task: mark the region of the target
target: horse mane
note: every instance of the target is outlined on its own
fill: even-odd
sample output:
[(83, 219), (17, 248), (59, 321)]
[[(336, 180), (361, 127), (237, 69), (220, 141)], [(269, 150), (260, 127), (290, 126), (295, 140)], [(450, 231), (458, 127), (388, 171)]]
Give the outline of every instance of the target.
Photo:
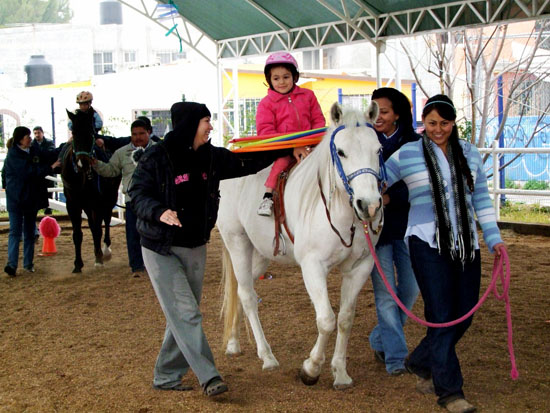
[(321, 199), (318, 182), (318, 177), (320, 179), (324, 193), (328, 203), (335, 201), (345, 200), (347, 201), (348, 197), (346, 193), (343, 194), (339, 191), (335, 191), (337, 175), (331, 159), (330, 146), (331, 135), (336, 128), (342, 124), (349, 127), (365, 123), (365, 116), (363, 112), (357, 109), (349, 107), (343, 108), (342, 121), (337, 125), (331, 124), (320, 143), (315, 148), (308, 157), (297, 166), (294, 172), (295, 176), (299, 180), (298, 193), (302, 200), (299, 207), (299, 215), (304, 219), (308, 214), (313, 212), (315, 206)]

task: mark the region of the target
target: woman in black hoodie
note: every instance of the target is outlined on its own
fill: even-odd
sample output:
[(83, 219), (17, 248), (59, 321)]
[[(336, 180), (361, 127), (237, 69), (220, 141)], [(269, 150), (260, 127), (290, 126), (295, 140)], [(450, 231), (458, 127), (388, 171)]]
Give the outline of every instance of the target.
[(191, 390), (190, 386), (182, 385), (181, 380), (190, 367), (196, 375), (206, 395), (213, 396), (229, 390), (216, 368), (213, 357), (202, 327), (202, 316), (199, 308), (206, 257), (206, 246), (217, 217), (219, 201), (219, 180), (234, 178), (254, 173), (266, 167), (276, 158), (287, 154), (290, 150), (240, 154), (235, 154), (224, 148), (212, 146), (209, 140), (211, 114), (206, 105), (192, 102), (178, 102), (171, 107), (171, 114), (174, 130), (165, 136), (164, 141), (149, 148), (140, 159), (128, 191), (138, 218), (137, 227), (140, 234), (144, 261), (154, 289), (167, 321), (164, 340), (155, 365), (153, 387), (162, 390)]

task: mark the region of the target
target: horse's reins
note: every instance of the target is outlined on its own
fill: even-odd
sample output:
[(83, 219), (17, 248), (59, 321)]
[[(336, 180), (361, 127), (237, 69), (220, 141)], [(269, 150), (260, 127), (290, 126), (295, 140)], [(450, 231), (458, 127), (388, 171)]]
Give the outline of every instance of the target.
[[(512, 323), (510, 301), (509, 297), (510, 271), (510, 267), (509, 258), (505, 250), (502, 250), (500, 256), (496, 256), (494, 261), (492, 279), (487, 289), (479, 301), (468, 313), (457, 319), (449, 322), (441, 323), (434, 323), (421, 319), (411, 312), (400, 300), (393, 290), (387, 279), (381, 267), (369, 234), (368, 226), (363, 220), (364, 233), (377, 269), (388, 291), (393, 299), (399, 307), (408, 317), (425, 326), (435, 328), (440, 328), (453, 326), (462, 322), (474, 314), (481, 306), (492, 291), (498, 300), (505, 301), (508, 333), (508, 347), (511, 364), (511, 370), (510, 375), (513, 380), (517, 379), (519, 375), (516, 365), (512, 337)], [(499, 278), (502, 284), (503, 289), (502, 294), (499, 294), (496, 284)], [(506, 271), (504, 273), (504, 267), (506, 267)]]
[(339, 238), (341, 242), (346, 248), (350, 248), (353, 243), (355, 232), (355, 226), (352, 221), (350, 228), (350, 239), (349, 243), (346, 243), (337, 228), (333, 225), (330, 212), (326, 202), (326, 198), (323, 192), (322, 188), (322, 184), (319, 175), (318, 177), (318, 184), (320, 193), (325, 209), (326, 215), (332, 230)]

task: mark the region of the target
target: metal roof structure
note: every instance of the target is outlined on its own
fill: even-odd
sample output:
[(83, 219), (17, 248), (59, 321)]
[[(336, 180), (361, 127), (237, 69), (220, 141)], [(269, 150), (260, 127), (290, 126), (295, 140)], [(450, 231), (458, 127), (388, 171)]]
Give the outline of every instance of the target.
[[(412, 35), (435, 31), (449, 31), (461, 28), (550, 17), (550, 0), (544, 0), (319, 0), (158, 0), (160, 7), (170, 8), (181, 17), (185, 25), (190, 24), (217, 45), (217, 58), (222, 59), (266, 54), (279, 50), (313, 49), (367, 41), (375, 44), (392, 37)], [(197, 42), (189, 37), (181, 40), (196, 49)], [(189, 35), (189, 30), (180, 30), (185, 36)]]
[[(379, 56), (389, 38), (419, 35), (435, 32), (446, 32), (468, 28), (546, 18), (550, 18), (550, 0), (315, 0), (158, 0), (154, 9), (148, 9), (144, 0), (117, 0), (122, 4), (129, 7), (165, 28), (167, 35), (176, 35), (180, 42), (180, 50), (184, 45), (192, 49), (218, 69), (218, 112), (235, 134), (239, 135), (239, 114), (237, 103), (227, 109), (225, 104), (229, 99), (238, 102), (238, 86), (234, 84), (226, 97), (221, 88), (222, 78), (230, 79), (225, 62), (251, 56), (262, 56), (278, 50), (299, 51), (312, 50), (368, 42), (376, 46), (377, 60), (377, 83), (380, 84)], [(233, 112), (234, 125), (230, 125), (229, 118), (225, 115), (229, 110)], [(232, 83), (237, 82), (237, 69), (233, 67)], [(222, 128), (218, 130), (220, 143)]]

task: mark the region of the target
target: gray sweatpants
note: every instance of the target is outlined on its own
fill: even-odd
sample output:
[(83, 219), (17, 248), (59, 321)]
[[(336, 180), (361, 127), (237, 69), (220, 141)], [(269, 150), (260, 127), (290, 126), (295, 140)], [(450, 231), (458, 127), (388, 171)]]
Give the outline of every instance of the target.
[(167, 256), (161, 255), (142, 246), (143, 259), (157, 297), (165, 316), (167, 323), (163, 342), (154, 369), (154, 385), (175, 385), (181, 383), (181, 378), (186, 374), (190, 367), (196, 375), (201, 385), (206, 384), (212, 378), (220, 375), (215, 366), (214, 359), (202, 327), (202, 315), (199, 307), (201, 298), (206, 256), (206, 246), (194, 248), (171, 247), (171, 254)]

